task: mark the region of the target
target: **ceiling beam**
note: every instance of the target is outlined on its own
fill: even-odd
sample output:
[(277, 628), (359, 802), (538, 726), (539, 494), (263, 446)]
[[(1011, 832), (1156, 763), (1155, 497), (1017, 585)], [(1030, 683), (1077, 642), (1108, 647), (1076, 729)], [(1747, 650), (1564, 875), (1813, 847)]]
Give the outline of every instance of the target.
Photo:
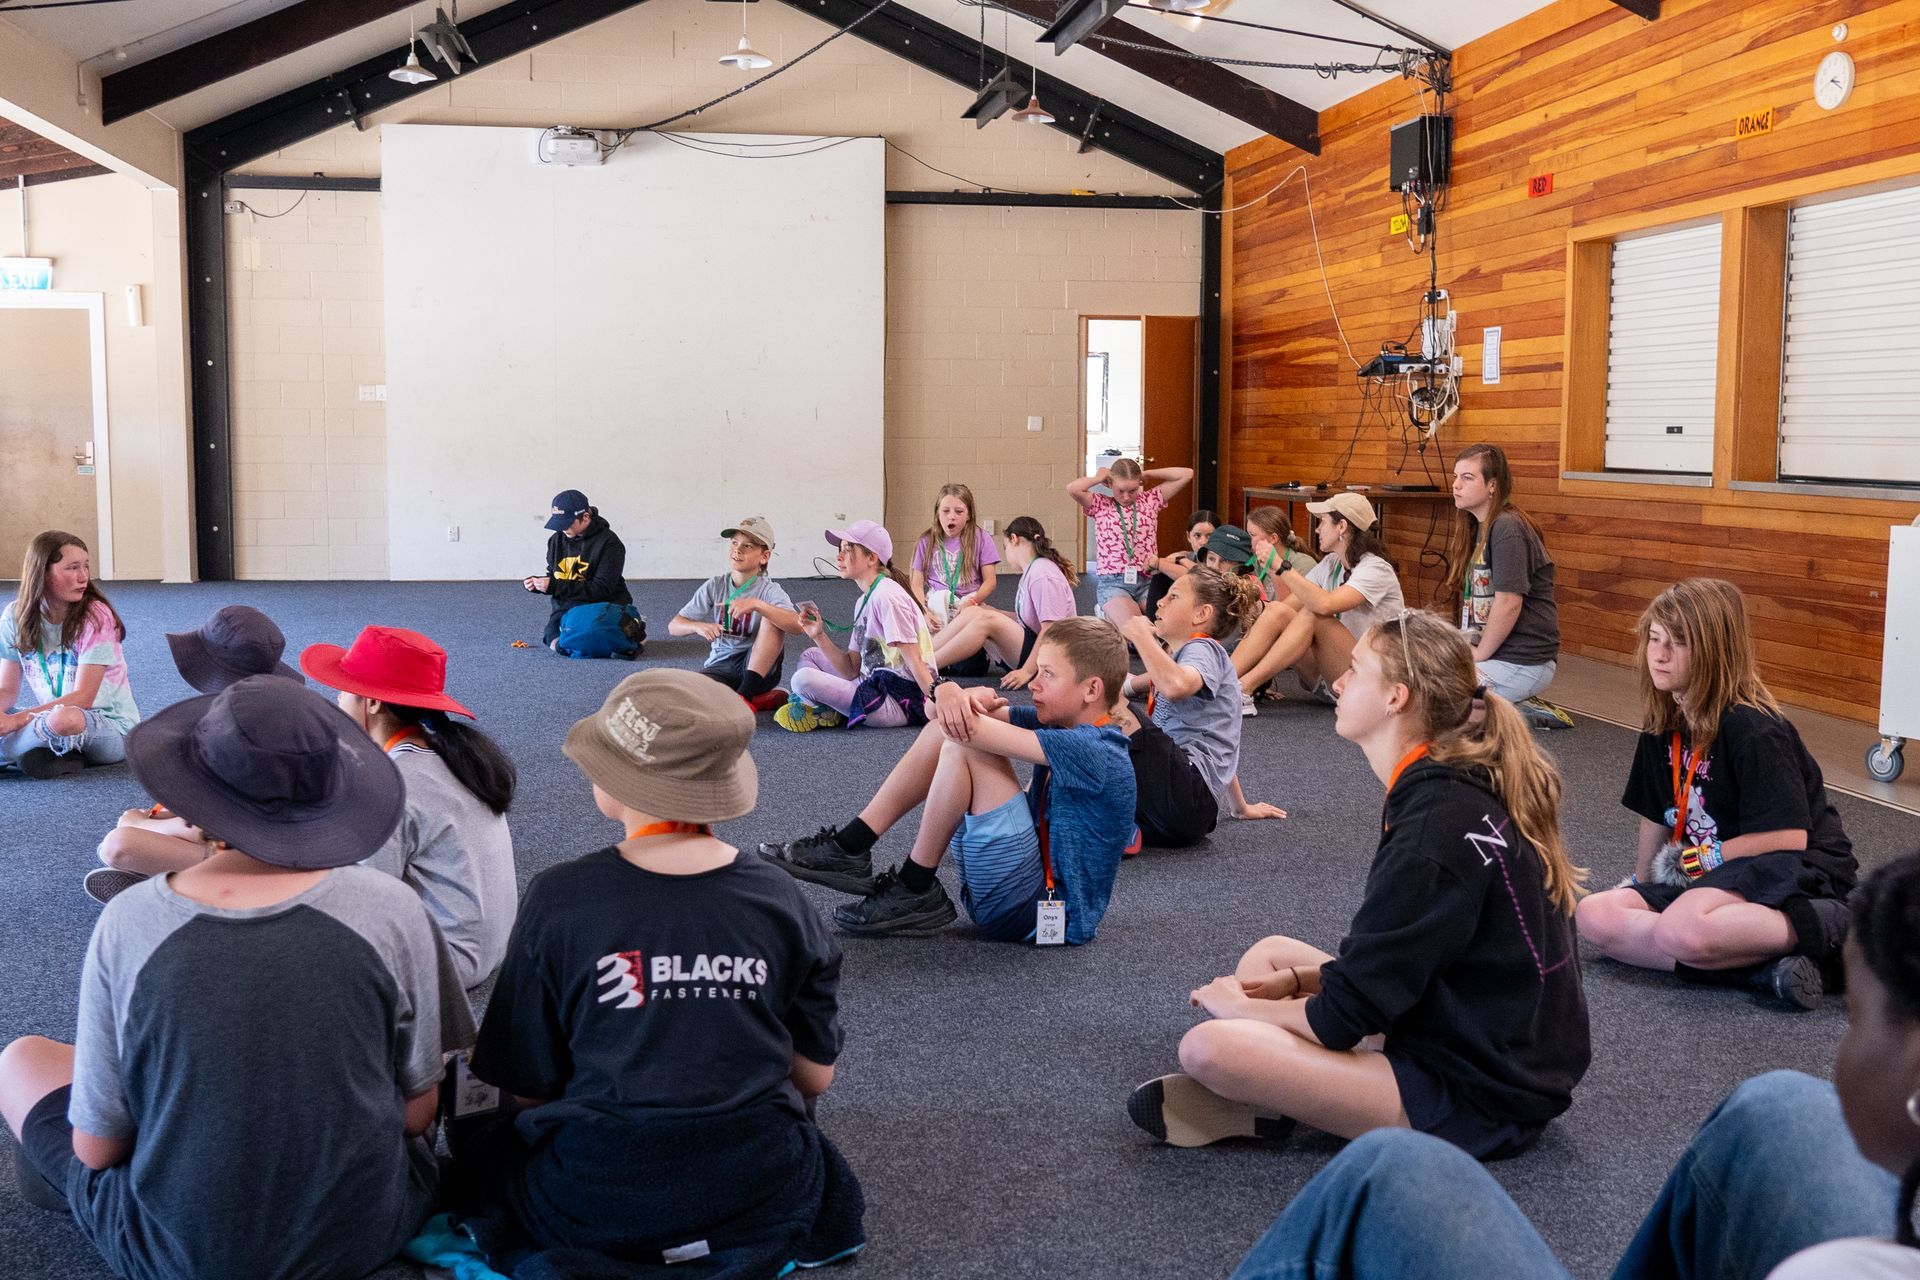
[[(1224, 157), (1183, 136), (1103, 100), (1069, 82), (1041, 71), (1037, 72), (1038, 94), (1056, 121), (1051, 127), (1079, 139), (1089, 137), (1088, 122), (1098, 113), (1089, 141), (1101, 149), (1187, 190), (1204, 193), (1215, 189), (1224, 179)], [(896, 3), (888, 3), (853, 30), (852, 34), (971, 91), (980, 89), (980, 41)], [(869, 0), (783, 0), (789, 7), (841, 28), (873, 10)], [(1020, 84), (1035, 84), (1034, 65), (1010, 59), (1005, 64)], [(989, 57), (988, 72), (999, 70), (999, 56)]]
[(104, 76), (101, 82), (102, 123), (108, 124), (192, 93), (409, 7), (413, 0), (303, 0), (288, 7)]
[(1634, 14), (1650, 21), (1657, 19), (1660, 15), (1660, 0), (1613, 0), (1616, 4)]
[[(1319, 112), (1217, 64), (1184, 57), (1179, 46), (1133, 24), (1111, 24), (1082, 39), (1078, 44), (1220, 112), (1238, 119), (1312, 155), (1320, 155)], [(1051, 0), (1000, 0), (1004, 7), (1044, 27), (1055, 20), (1058, 6)], [(1151, 46), (1152, 51), (1121, 46), (1107, 37), (1119, 36), (1132, 44)]]
[(23, 177), (28, 185), (103, 174), (111, 171), (92, 160), (17, 124), (0, 119), (0, 184), (14, 188)]

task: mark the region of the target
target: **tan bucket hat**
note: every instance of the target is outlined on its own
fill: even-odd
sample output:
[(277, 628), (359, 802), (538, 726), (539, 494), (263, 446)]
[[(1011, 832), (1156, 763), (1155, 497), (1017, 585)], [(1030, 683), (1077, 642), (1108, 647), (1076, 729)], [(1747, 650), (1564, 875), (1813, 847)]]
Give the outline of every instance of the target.
[(755, 728), (754, 715), (736, 691), (693, 671), (658, 668), (627, 676), (611, 692), (600, 709), (572, 726), (563, 751), (593, 783), (625, 805), (665, 820), (708, 823), (735, 818), (752, 811), (757, 798), (757, 768), (746, 748)]

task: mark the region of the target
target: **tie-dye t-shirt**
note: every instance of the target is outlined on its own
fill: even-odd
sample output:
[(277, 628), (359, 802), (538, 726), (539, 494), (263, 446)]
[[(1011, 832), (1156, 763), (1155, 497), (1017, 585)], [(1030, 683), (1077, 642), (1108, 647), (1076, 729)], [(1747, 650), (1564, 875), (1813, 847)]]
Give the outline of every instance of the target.
[(97, 665), (107, 668), (92, 706), (124, 733), (131, 731), (141, 719), (132, 694), (118, 630), (112, 611), (96, 603), (70, 648), (61, 648), (61, 627), (42, 618), (39, 647), (22, 652), (16, 647), (15, 605), (9, 604), (0, 614), (0, 661), (19, 662), (23, 675), (18, 708), (41, 706), (75, 690), (82, 666)]
[(933, 644), (925, 618), (911, 594), (891, 578), (882, 577), (855, 616), (848, 649), (859, 658), (863, 676), (881, 668), (906, 668), (901, 648), (912, 646), (930, 670), (933, 666)]

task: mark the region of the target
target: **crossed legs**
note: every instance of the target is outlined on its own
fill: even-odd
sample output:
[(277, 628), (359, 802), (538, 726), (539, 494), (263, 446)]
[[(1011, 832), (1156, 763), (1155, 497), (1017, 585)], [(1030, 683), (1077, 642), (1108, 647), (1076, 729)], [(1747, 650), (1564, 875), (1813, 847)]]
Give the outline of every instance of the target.
[(1583, 899), (1575, 910), (1579, 933), (1612, 959), (1640, 967), (1671, 972), (1678, 963), (1695, 969), (1714, 970), (1748, 967), (1791, 953), (1796, 943), (1796, 930), (1782, 911), (1748, 902), (1735, 893), (1711, 888), (1688, 889), (1663, 911), (1655, 911), (1636, 890), (1628, 888), (1600, 892)]

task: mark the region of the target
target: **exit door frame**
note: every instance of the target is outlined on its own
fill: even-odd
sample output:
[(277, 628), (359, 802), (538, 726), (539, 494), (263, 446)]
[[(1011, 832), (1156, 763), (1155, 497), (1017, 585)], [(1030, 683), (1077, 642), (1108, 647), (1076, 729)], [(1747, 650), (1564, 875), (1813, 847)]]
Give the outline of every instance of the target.
[(107, 402), (107, 376), (103, 294), (96, 292), (0, 292), (0, 308), (15, 310), (54, 310), (75, 309), (87, 311), (91, 372), (92, 438), (95, 468), (98, 544), (93, 548), (94, 576), (107, 581), (114, 577), (114, 543), (112, 513), (112, 491), (109, 461), (109, 418)]

